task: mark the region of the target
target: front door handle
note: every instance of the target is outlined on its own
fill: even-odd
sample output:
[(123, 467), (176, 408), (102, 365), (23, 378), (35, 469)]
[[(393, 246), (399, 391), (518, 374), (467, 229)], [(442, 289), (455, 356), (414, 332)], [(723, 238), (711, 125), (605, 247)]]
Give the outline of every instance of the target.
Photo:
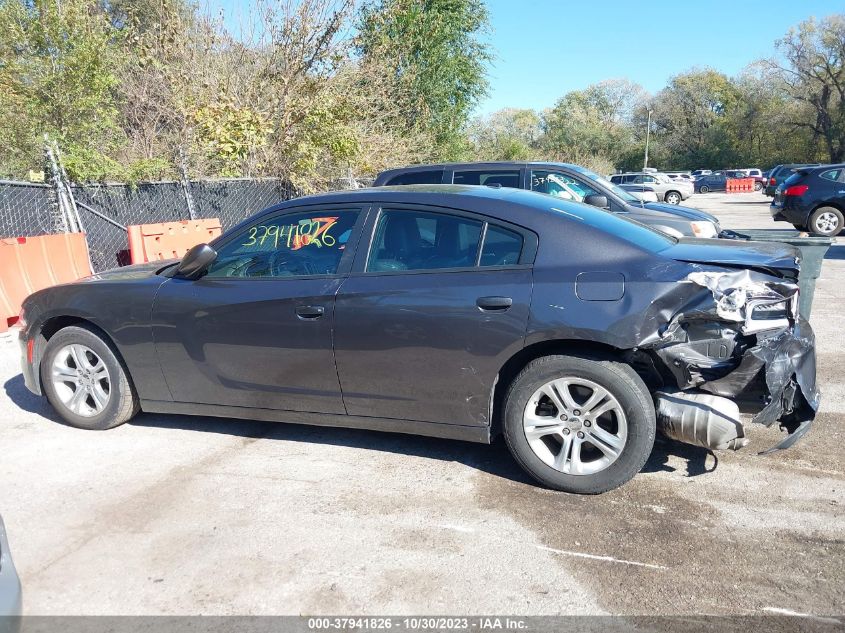
[(482, 311), (507, 311), (513, 304), (512, 298), (501, 296), (489, 296), (487, 297), (481, 297), (477, 299), (476, 304)]
[(315, 320), (321, 318), (324, 314), (324, 306), (301, 305), (296, 307), (296, 314), (299, 319), (304, 320)]

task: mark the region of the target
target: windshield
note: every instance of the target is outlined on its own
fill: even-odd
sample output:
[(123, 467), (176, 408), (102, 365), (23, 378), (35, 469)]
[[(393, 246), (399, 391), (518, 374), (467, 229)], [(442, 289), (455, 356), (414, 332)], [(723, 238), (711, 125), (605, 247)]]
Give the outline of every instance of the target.
[(620, 198), (626, 202), (642, 206), (642, 201), (620, 187), (601, 176), (589, 170), (579, 166), (572, 166), (576, 171), (583, 175), (600, 184), (611, 191)]

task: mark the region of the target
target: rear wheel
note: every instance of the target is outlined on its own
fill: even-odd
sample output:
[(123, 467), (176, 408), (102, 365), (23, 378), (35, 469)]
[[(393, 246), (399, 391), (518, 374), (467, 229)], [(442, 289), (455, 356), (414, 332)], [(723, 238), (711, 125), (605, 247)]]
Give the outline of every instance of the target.
[(681, 197), (680, 193), (674, 191), (670, 191), (666, 193), (664, 200), (665, 202), (670, 204), (677, 205), (681, 203)]
[(643, 466), (651, 453), (656, 431), (655, 412), (651, 396), (640, 378), (628, 365), (614, 361), (570, 356), (547, 356), (530, 362), (510, 386), (505, 402), (504, 419), (504, 435), (508, 446), (516, 461), (535, 479), (552, 489), (583, 494), (596, 494), (618, 487), (631, 479)]
[(763, 188), (763, 184), (760, 182), (755, 182), (754, 185), (754, 191), (757, 192), (761, 191)]
[(845, 223), (842, 212), (833, 207), (820, 207), (811, 214), (808, 222), (810, 231), (817, 235), (833, 237), (839, 234), (842, 230)]
[(704, 185), (702, 185), (699, 189), (699, 193), (700, 193), (704, 194), (709, 193), (710, 190), (708, 186)]
[(72, 426), (92, 430), (102, 430), (115, 427), (131, 419), (139, 410), (138, 399), (123, 363), (116, 352), (95, 330), (84, 326), (71, 326), (60, 330), (48, 341), (40, 368), (43, 389), (49, 401), (63, 419)]

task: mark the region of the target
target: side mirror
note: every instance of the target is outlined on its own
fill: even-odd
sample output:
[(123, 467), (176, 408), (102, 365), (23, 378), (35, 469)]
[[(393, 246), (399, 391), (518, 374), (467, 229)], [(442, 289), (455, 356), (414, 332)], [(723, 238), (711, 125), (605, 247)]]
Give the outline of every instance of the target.
[(206, 273), (210, 265), (214, 262), (217, 257), (217, 252), (208, 245), (203, 243), (192, 247), (184, 256), (174, 272), (174, 277), (190, 280), (196, 280)]
[(609, 203), (607, 197), (603, 195), (599, 195), (593, 194), (585, 197), (584, 202), (589, 205), (601, 208), (609, 208)]

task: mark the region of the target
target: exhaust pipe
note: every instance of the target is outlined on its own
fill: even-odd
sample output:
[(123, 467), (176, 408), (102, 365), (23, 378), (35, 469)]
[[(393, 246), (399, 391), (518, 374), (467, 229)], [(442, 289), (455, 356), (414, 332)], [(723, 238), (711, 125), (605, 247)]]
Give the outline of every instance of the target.
[(747, 445), (749, 441), (745, 436), (737, 404), (732, 400), (723, 397), (701, 392), (668, 392), (662, 391), (656, 393), (656, 408), (658, 429), (670, 438), (686, 443), (712, 449), (726, 449), (737, 450)]

